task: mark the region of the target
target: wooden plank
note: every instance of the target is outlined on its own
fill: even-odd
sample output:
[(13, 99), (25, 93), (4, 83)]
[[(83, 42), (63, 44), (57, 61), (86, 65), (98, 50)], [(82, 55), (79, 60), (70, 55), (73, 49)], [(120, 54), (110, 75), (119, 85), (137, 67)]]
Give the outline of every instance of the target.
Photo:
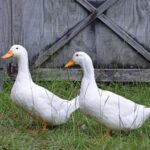
[(4, 80), (4, 69), (0, 68), (0, 93), (2, 91), (4, 82), (5, 78)]
[[(17, 43), (23, 45), (28, 51), (29, 55), (29, 59), (32, 65), (34, 63), (40, 51), (42, 51), (42, 52), (55, 42), (59, 38), (64, 35), (64, 33), (68, 31), (71, 27), (75, 25), (85, 17), (87, 16), (87, 12), (74, 1), (54, 0), (13, 0), (13, 6), (12, 11), (13, 11), (12, 15), (13, 19), (12, 21), (13, 25), (13, 43)], [(61, 65), (59, 63), (55, 63), (54, 67), (57, 67)], [(50, 61), (44, 66), (49, 67), (48, 65), (53, 62), (51, 61)], [(68, 45), (64, 47), (63, 47), (66, 51)], [(65, 51), (62, 52), (65, 53)]]
[(94, 12), (88, 16), (82, 21), (73, 28), (71, 29), (60, 38), (55, 44), (51, 46), (51, 48), (43, 52), (43, 50), (40, 54), (39, 52), (39, 56), (35, 62), (35, 65), (34, 63), (33, 67), (37, 67), (41, 65), (44, 62), (52, 55), (62, 47), (68, 42), (76, 35), (82, 30), (96, 18), (96, 12)]
[(132, 47), (141, 55), (148, 61), (150, 62), (150, 53), (141, 45), (130, 36), (122, 29), (109, 18), (105, 15), (101, 15), (103, 16), (97, 17), (105, 24), (114, 32), (118, 35)]
[[(12, 27), (11, 29), (11, 1), (9, 0), (0, 0), (0, 56), (4, 55), (9, 49), (11, 45), (12, 34), (11, 31)], [(2, 60), (4, 61), (0, 61), (0, 67), (3, 67), (7, 65), (8, 61)]]
[(85, 8), (89, 11), (91, 12), (96, 11), (97, 11), (98, 15), (97, 16), (103, 15), (101, 14), (105, 11), (111, 6), (119, 0), (108, 0), (102, 4), (97, 8), (96, 8), (92, 5), (86, 0), (74, 0), (76, 1)]
[[(150, 82), (150, 69), (95, 69), (95, 76), (97, 81), (108, 82)], [(43, 81), (60, 80), (66, 80), (81, 81), (82, 75), (82, 70), (80, 69), (55, 69), (39, 68), (41, 69), (36, 69), (32, 71), (32, 76), (34, 80), (39, 81)]]
[(70, 69), (72, 70), (68, 69), (51, 69), (43, 68), (39, 68), (32, 71), (32, 76), (34, 80), (41, 81), (59, 80), (69, 80), (80, 81), (82, 73), (80, 69)]
[[(45, 21), (44, 17), (48, 17), (47, 12), (49, 8), (48, 6), (47, 10), (44, 6), (47, 1), (45, 0), (35, 0), (13, 0), (12, 3), (12, 38), (13, 44), (20, 44), (24, 46), (28, 51), (29, 55), (29, 60), (33, 60), (34, 62), (34, 58), (38, 53), (46, 44), (50, 43), (50, 40), (48, 40), (52, 35), (52, 33), (50, 29), (53, 29), (52, 26), (54, 24), (50, 24), (51, 20), (52, 19), (47, 18)], [(50, 1), (47, 5), (49, 6)]]
[(86, 0), (74, 0), (77, 2), (82, 6), (87, 9), (87, 10), (91, 12), (96, 10), (96, 8)]
[(32, 66), (34, 67), (38, 67), (40, 65), (49, 58), (49, 56), (53, 55), (56, 52), (67, 43), (76, 35), (88, 25), (94, 21), (97, 17), (97, 16), (101, 14), (112, 5), (118, 0), (108, 0), (104, 3), (97, 9), (98, 13), (98, 15), (96, 11), (92, 12), (90, 15), (85, 18), (79, 23), (76, 25), (66, 33), (55, 43), (47, 50), (46, 49), (43, 53), (43, 50), (40, 54), (39, 52), (39, 56), (35, 62), (36, 63)]
[[(12, 16), (11, 20), (12, 32), (11, 30), (12, 34), (12, 45), (17, 44), (24, 45), (24, 34), (23, 30), (24, 32), (23, 25), (23, 0), (12, 0), (12, 10), (11, 14), (12, 12), (11, 16), (12, 14), (11, 18)], [(15, 59), (10, 59), (9, 61), (9, 65), (7, 66), (10, 71), (11, 69), (13, 73), (14, 69), (8, 66), (13, 66), (17, 67), (17, 64)]]
[[(133, 50), (135, 50), (150, 62), (150, 53), (141, 45), (137, 42), (122, 29), (109, 18), (105, 15), (103, 14), (99, 16), (98, 15), (98, 19), (100, 19), (100, 21), (101, 21), (115, 33), (125, 41), (132, 47), (135, 49)], [(96, 11), (96, 8), (94, 7), (86, 0), (82, 1), (84, 0), (75, 0), (79, 3), (85, 8), (89, 11), (92, 12), (92, 11)]]
[(105, 12), (105, 15), (113, 20), (114, 23), (116, 24), (126, 32), (132, 37), (139, 43), (147, 50), (150, 52), (150, 48), (149, 46), (150, 40), (149, 36), (150, 30), (150, 15), (147, 14), (150, 14), (150, 1), (148, 0), (140, 1), (142, 0), (120, 0), (118, 2)]
[(23, 36), (24, 38), (23, 33), (24, 35), (23, 30), (23, 0), (12, 0), (12, 43), (14, 44), (18, 43), (19, 44), (23, 44)]
[[(10, 0), (0, 0), (0, 56), (4, 55), (9, 49), (12, 43), (12, 34), (11, 29), (12, 31), (11, 24), (11, 4), (12, 4)], [(0, 60), (0, 92), (1, 92), (3, 88), (4, 80), (6, 80), (7, 77), (4, 74), (4, 69), (7, 65), (9, 61), (7, 60)]]
[(99, 16), (111, 6), (119, 0), (107, 0), (97, 8), (97, 12), (98, 12), (97, 16)]

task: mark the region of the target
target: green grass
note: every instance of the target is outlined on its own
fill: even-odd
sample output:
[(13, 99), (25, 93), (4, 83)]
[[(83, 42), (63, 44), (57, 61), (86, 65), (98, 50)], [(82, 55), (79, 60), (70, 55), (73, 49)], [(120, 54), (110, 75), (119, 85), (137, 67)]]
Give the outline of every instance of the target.
[[(70, 150), (77, 149), (88, 150), (86, 149), (95, 150), (95, 149), (102, 150), (148, 150), (150, 146), (150, 119), (139, 129), (128, 132), (124, 132), (114, 131), (112, 136), (107, 140), (103, 139), (107, 129), (84, 115), (79, 110), (74, 113), (66, 124), (55, 127), (48, 127), (48, 128), (44, 135), (41, 136), (40, 133), (36, 133), (32, 134), (27, 132), (26, 128), (34, 128), (36, 123), (29, 115), (20, 109), (15, 106), (11, 101), (10, 96), (10, 91), (13, 83), (9, 82), (10, 83), (6, 82), (3, 90), (0, 96), (0, 150), (31, 150), (59, 149)], [(143, 83), (133, 84), (112, 83), (110, 84), (99, 83), (100, 88), (109, 90), (119, 94), (134, 101), (135, 102), (149, 106), (150, 106), (150, 84)], [(43, 82), (39, 84), (47, 88), (58, 95), (64, 98), (69, 99), (73, 98), (79, 93), (80, 83), (78, 82), (65, 82), (63, 81), (59, 82), (54, 81), (50, 82)], [(83, 130), (83, 124), (85, 127)], [(42, 131), (42, 125), (41, 128)]]

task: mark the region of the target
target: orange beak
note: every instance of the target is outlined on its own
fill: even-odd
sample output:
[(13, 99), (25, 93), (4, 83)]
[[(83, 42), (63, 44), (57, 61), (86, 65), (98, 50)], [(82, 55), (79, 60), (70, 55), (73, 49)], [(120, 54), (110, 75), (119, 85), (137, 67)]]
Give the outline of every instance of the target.
[(64, 66), (65, 68), (75, 65), (75, 63), (73, 59), (72, 59)]
[(8, 53), (7, 53), (0, 58), (5, 59), (13, 56), (12, 50), (9, 50)]

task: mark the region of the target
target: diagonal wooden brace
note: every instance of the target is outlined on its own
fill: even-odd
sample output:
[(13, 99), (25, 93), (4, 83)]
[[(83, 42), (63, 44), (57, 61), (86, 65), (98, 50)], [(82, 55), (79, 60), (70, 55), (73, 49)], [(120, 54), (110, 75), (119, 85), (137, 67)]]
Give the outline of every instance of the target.
[(75, 36), (87, 26), (91, 23), (106, 10), (117, 1), (119, 0), (108, 0), (105, 2), (96, 9), (98, 10), (91, 11), (92, 13), (88, 16), (85, 18), (71, 29), (67, 32), (57, 41), (50, 47), (46, 50), (41, 52), (40, 54), (39, 52), (39, 55), (37, 59), (33, 65), (33, 67), (37, 67), (41, 65), (44, 62), (51, 56), (61, 48), (67, 43)]
[[(101, 21), (115, 33), (125, 41), (132, 47), (133, 47), (135, 51), (136, 51), (140, 54), (150, 62), (150, 53), (141, 45), (130, 36), (121, 28), (116, 24), (108, 17), (104, 14), (101, 14), (100, 12), (101, 16), (100, 14), (97, 18)], [(98, 15), (99, 13), (99, 10), (97, 9), (86, 0), (76, 0), (77, 2), (89, 11), (91, 12), (94, 11), (98, 10), (97, 11)]]

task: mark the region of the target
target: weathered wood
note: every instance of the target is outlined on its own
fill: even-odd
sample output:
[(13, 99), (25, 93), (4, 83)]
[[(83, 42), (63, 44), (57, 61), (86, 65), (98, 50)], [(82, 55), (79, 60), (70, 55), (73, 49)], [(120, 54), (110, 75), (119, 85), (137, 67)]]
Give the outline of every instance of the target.
[(5, 77), (4, 76), (4, 69), (2, 68), (0, 68), (0, 93), (2, 91)]
[(68, 69), (52, 69), (42, 68), (38, 68), (40, 69), (36, 69), (32, 71), (32, 76), (34, 80), (44, 81), (57, 80), (73, 80), (80, 81), (82, 72), (81, 71), (80, 69), (70, 69), (72, 70)]
[[(51, 45), (67, 31), (71, 27), (78, 23), (85, 15), (86, 14), (83, 10), (81, 11), (85, 14), (81, 14), (78, 4), (72, 1), (56, 0), (31, 0), (33, 1), (28, 0), (24, 1), (25, 0), (17, 0), (12, 2), (12, 12), (13, 39), (13, 43), (21, 44), (25, 46), (28, 51), (29, 55), (29, 59), (32, 60), (32, 64), (36, 58), (37, 54), (41, 51), (43, 52), (42, 49), (46, 49), (47, 45)], [(71, 10), (71, 15), (70, 13)]]
[(149, 32), (150, 34), (150, 24), (149, 26), (150, 20), (150, 15), (147, 14), (150, 14), (150, 1), (148, 0), (140, 1), (142, 0), (121, 0), (107, 10), (105, 14), (107, 17), (111, 18), (111, 20), (126, 32), (132, 37), (139, 43), (144, 46), (146, 50), (147, 50), (150, 52), (149, 42), (150, 44)]
[(104, 23), (113, 31), (118, 35), (132, 47), (135, 49), (133, 50), (135, 50), (145, 58), (146, 58), (146, 60), (150, 62), (150, 53), (141, 45), (137, 42), (122, 29), (105, 15), (104, 15), (100, 17), (100, 20)]
[[(137, 42), (122, 29), (109, 18), (105, 15), (103, 14), (99, 16), (98, 15), (98, 19), (99, 19), (108, 27), (114, 32), (118, 35), (131, 46), (140, 54), (150, 62), (150, 53), (141, 45)], [(86, 0), (82, 1), (84, 0), (75, 0), (79, 3), (89, 11), (92, 12), (92, 11), (96, 11), (97, 9), (94, 7)]]
[[(108, 82), (150, 82), (150, 69), (95, 69), (95, 76), (97, 81)], [(63, 80), (70, 80), (81, 81), (82, 75), (82, 70), (80, 69), (52, 69), (42, 68), (40, 69), (36, 69), (32, 71), (32, 76), (34, 80), (40, 81)]]
[(105, 2), (100, 5), (97, 9), (98, 14), (96, 15), (99, 16), (111, 6), (118, 1), (120, 0), (106, 0)]
[[(149, 45), (150, 41), (149, 35), (150, 27), (149, 23), (150, 17), (150, 1), (148, 0), (140, 1), (142, 0), (118, 0), (114, 5), (112, 0), (107, 1), (105, 0), (75, 0), (73, 1), (61, 0), (0, 0), (0, 56), (7, 52), (12, 44), (22, 44), (28, 50), (30, 62), (34, 62), (34, 58), (38, 53), (42, 54), (44, 50), (50, 49), (54, 46), (59, 49), (61, 49), (61, 53), (48, 53), (53, 55), (49, 61), (49, 59), (43, 63), (41, 67), (58, 68), (68, 61), (76, 51), (84, 51), (90, 55), (96, 68), (145, 68), (149, 69), (150, 63), (146, 60), (150, 60), (149, 55), (150, 49)], [(57, 46), (54, 44), (59, 44), (59, 41), (69, 29), (71, 30), (83, 21), (89, 14), (87, 10), (91, 12), (97, 11), (96, 17), (101, 19), (96, 19), (80, 32), (73, 37), (75, 39), (69, 41), (64, 45), (62, 41), (60, 42), (63, 46)], [(8, 59), (6, 60), (0, 60), (0, 66), (3, 66), (15, 59)], [(96, 8), (103, 5), (103, 8), (98, 9), (102, 12), (106, 7), (110, 8), (98, 16), (98, 11)], [(77, 79), (74, 77), (81, 78), (80, 74), (72, 75), (79, 72), (72, 72), (69, 78)], [(130, 76), (140, 81), (135, 77), (139, 77), (138, 73), (134, 74), (134, 69), (130, 73), (135, 75)], [(124, 71), (119, 78), (122, 80), (122, 76), (124, 76), (124, 81), (127, 76)], [(114, 80), (109, 78), (110, 71), (105, 71), (108, 80)], [(138, 54), (142, 49), (142, 55), (147, 56), (147, 59)], [(60, 71), (53, 76), (57, 75), (60, 80)], [(147, 79), (149, 83), (148, 75), (141, 80)], [(138, 53), (135, 52), (134, 49), (139, 49)], [(125, 42), (127, 38), (131, 42)], [(79, 5), (77, 1), (84, 4)], [(111, 8), (107, 5), (111, 3)], [(62, 79), (64, 78), (62, 70)], [(70, 39), (70, 35), (66, 38)], [(140, 48), (141, 45), (145, 49)], [(83, 7), (87, 8), (83, 9)], [(137, 44), (139, 44), (137, 48)], [(121, 74), (121, 72), (117, 73)]]
[[(24, 35), (22, 28), (23, 28), (23, 24), (22, 24), (23, 22), (23, 9), (22, 11), (23, 7), (23, 1), (21, 0), (14, 0), (16, 1), (12, 1), (12, 7), (11, 5), (12, 9), (12, 43), (15, 44), (19, 44), (23, 43), (23, 37), (24, 39), (23, 33)], [(22, 23), (20, 23), (21, 21)]]
[(49, 56), (53, 55), (56, 52), (68, 42), (76, 35), (88, 25), (92, 22), (97, 18), (97, 16), (101, 14), (106, 10), (113, 4), (118, 0), (108, 0), (105, 2), (97, 9), (98, 13), (95, 11), (87, 17), (84, 19), (78, 24), (62, 36), (53, 46), (52, 44), (52, 47), (47, 50), (44, 50), (46, 51), (40, 53), (39, 56), (35, 62), (34, 67), (38, 67), (40, 65), (49, 58)]
[[(11, 29), (12, 29), (11, 26), (11, 1), (9, 0), (0, 0), (0, 56), (4, 55), (9, 49), (11, 45), (11, 36), (12, 38)], [(0, 68), (6, 66), (8, 61), (2, 60), (0, 60)]]
[(68, 42), (77, 34), (89, 24), (96, 18), (95, 15), (96, 17), (96, 12), (93, 12), (93, 13), (84, 19), (84, 21), (82, 21), (72, 29), (70, 30), (61, 37), (60, 40), (59, 40), (49, 49), (43, 52), (39, 53), (39, 56), (35, 62), (34, 66), (32, 67), (37, 67), (43, 63), (45, 61), (52, 55), (56, 52)]
[[(43, 8), (43, 0), (32, 0), (34, 1), (26, 0), (15, 0), (13, 1), (12, 2), (12, 38), (13, 44), (20, 44), (24, 46), (25, 46), (28, 51), (30, 60), (35, 56), (46, 43), (43, 44), (43, 39), (41, 39), (41, 36), (44, 37), (43, 28), (44, 21), (43, 16), (44, 11)], [(46, 41), (46, 38), (44, 38), (44, 41)], [(48, 34), (47, 37), (48, 39)]]
[(89, 12), (96, 11), (97, 8), (96, 8), (86, 0), (74, 0), (77, 2), (82, 6), (88, 10)]

